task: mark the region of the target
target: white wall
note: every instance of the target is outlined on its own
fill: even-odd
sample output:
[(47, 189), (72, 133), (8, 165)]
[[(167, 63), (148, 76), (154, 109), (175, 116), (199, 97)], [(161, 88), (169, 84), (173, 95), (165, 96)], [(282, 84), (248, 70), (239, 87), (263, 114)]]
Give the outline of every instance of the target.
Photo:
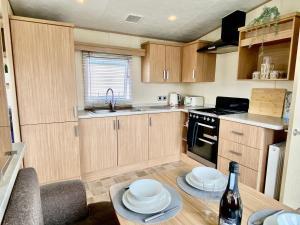
[[(210, 104), (214, 104), (216, 96), (220, 95), (227, 96), (240, 97), (244, 97), (249, 98), (251, 93), (251, 89), (255, 87), (274, 88), (285, 88), (292, 91), (293, 85), (293, 81), (282, 81), (278, 82), (272, 81), (239, 81), (236, 79), (237, 75), (238, 57), (238, 52), (232, 53), (217, 55), (216, 70), (216, 81), (213, 83), (205, 83), (193, 84), (187, 89), (187, 93), (190, 94), (204, 95), (206, 98), (206, 102)], [(260, 15), (264, 6), (277, 6), (281, 14), (292, 13), (290, 12), (300, 11), (300, 0), (273, 0), (262, 6), (248, 13), (246, 17), (246, 25), (250, 22), (256, 17)], [(199, 39), (213, 41), (220, 39), (221, 35), (221, 29), (219, 28), (213, 31)]]
[[(162, 95), (167, 95), (171, 92), (177, 92), (183, 94), (185, 90), (186, 85), (182, 84), (157, 84), (141, 83), (141, 57), (133, 57), (132, 65), (133, 97), (133, 104), (144, 104), (167, 103), (165, 102), (157, 102), (157, 96)], [(74, 32), (75, 40), (76, 41), (91, 43), (95, 43), (125, 47), (140, 48), (142, 43), (155, 39), (151, 39), (127, 35), (123, 35), (119, 34), (103, 32), (81, 29), (76, 28)], [(76, 51), (75, 56), (76, 71), (78, 96), (79, 107), (83, 108), (84, 104), (83, 95), (83, 85), (82, 60), (80, 51)]]

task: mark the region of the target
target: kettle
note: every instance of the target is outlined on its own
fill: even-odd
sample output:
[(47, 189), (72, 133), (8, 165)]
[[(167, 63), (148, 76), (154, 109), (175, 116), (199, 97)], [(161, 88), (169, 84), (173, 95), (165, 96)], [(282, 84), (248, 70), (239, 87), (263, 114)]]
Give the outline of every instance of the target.
[(180, 95), (176, 93), (170, 93), (169, 96), (169, 105), (172, 106), (178, 106), (181, 100), (181, 95)]

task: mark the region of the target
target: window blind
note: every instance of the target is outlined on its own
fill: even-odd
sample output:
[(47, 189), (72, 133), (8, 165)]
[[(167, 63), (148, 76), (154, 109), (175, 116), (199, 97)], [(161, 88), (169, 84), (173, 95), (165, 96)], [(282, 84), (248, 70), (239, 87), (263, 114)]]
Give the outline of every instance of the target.
[(105, 104), (106, 92), (109, 87), (113, 89), (116, 101), (120, 104), (125, 104), (130, 102), (132, 97), (131, 94), (131, 71), (132, 57), (128, 56), (106, 54), (91, 52), (83, 52), (82, 54), (84, 78), (84, 93), (85, 107), (100, 106)]

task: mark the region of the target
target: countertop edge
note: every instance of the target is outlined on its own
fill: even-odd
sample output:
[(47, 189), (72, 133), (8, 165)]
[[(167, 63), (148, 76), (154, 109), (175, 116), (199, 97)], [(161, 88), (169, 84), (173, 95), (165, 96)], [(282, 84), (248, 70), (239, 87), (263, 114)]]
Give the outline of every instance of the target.
[(250, 119), (246, 119), (240, 118), (230, 117), (230, 115), (225, 115), (227, 116), (221, 116), (219, 117), (220, 119), (229, 121), (241, 123), (254, 126), (260, 127), (273, 130), (283, 130), (287, 129), (288, 125), (286, 124), (282, 124), (278, 125), (269, 123), (265, 123), (263, 122), (257, 121)]
[(19, 152), (15, 155), (11, 157), (13, 157), (10, 162), (6, 171), (1, 179), (0, 184), (0, 200), (1, 198), (0, 205), (0, 222), (1, 224), (10, 198), (11, 193), (13, 189), (16, 178), (22, 162), (24, 156), (25, 150), (25, 145), (22, 143), (16, 143), (11, 146), (13, 150)]
[(99, 118), (107, 117), (124, 116), (134, 115), (149, 114), (165, 113), (172, 112), (181, 112), (188, 113), (189, 109), (175, 108), (174, 109), (170, 109), (152, 110), (148, 110), (129, 112), (124, 112), (108, 113), (98, 114), (94, 114), (90, 112), (85, 112), (85, 114), (81, 114), (81, 116), (79, 112), (78, 119), (82, 119)]

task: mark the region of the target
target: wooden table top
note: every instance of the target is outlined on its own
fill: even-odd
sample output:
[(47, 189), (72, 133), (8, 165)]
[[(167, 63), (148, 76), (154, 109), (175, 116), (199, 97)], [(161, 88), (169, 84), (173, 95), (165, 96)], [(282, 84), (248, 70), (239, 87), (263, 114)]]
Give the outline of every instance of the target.
[[(181, 211), (173, 218), (163, 223), (159, 223), (162, 225), (218, 225), (219, 203), (206, 200), (198, 199), (187, 194), (183, 191), (177, 186), (176, 181), (177, 176), (182, 175), (189, 171), (193, 168), (193, 165), (185, 164), (185, 165), (176, 169), (161, 173), (155, 173), (148, 176), (145, 178), (150, 178), (158, 180), (171, 186), (176, 189), (181, 196), (183, 201), (183, 207)], [(270, 198), (255, 190), (249, 187), (239, 183), (239, 188), (243, 205), (243, 210), (242, 225), (247, 225), (248, 217), (255, 211), (264, 209), (268, 208), (281, 209), (289, 209), (288, 207), (275, 200)], [(136, 225), (136, 223), (127, 220), (117, 214), (117, 216), (121, 225)], [(111, 192), (114, 191), (112, 187)], [(109, 193), (112, 195), (114, 193)]]

